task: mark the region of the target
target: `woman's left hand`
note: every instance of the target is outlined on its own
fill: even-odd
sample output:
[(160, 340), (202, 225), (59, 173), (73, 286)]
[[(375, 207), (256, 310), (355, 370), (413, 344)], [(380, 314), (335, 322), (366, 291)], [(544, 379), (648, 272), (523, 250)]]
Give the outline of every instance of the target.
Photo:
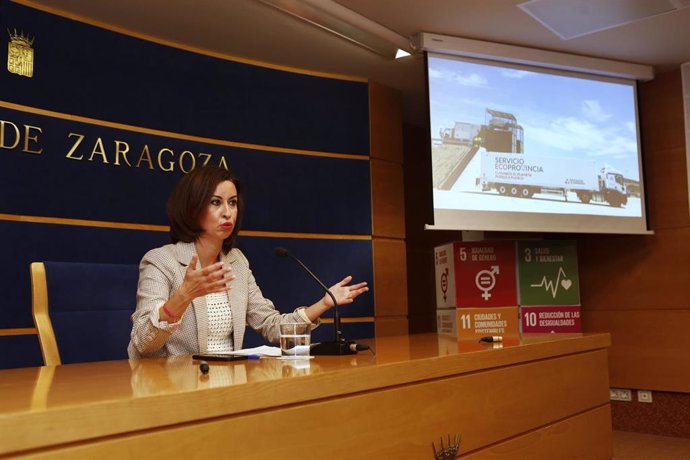
[[(352, 281), (352, 276), (347, 276), (341, 281), (328, 288), (337, 301), (338, 305), (342, 305), (352, 303), (356, 297), (369, 290), (366, 281), (351, 285), (347, 285)], [(323, 302), (329, 308), (334, 306), (332, 298), (327, 294), (324, 295)]]

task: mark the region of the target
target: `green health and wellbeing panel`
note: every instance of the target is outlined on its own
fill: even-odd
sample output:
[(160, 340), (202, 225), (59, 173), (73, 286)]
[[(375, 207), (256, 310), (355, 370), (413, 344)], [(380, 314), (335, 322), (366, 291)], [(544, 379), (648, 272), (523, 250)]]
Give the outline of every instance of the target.
[(520, 305), (580, 305), (580, 295), (576, 243), (570, 240), (550, 241), (518, 241), (518, 271), (519, 301)]

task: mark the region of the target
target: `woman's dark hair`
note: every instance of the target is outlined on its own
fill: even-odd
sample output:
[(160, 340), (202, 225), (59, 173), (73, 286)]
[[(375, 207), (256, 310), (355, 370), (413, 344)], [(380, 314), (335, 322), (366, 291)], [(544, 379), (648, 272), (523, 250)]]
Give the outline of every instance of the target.
[(214, 166), (203, 166), (192, 171), (181, 178), (169, 198), (167, 205), (167, 212), (170, 225), (170, 236), (173, 243), (182, 242), (194, 242), (203, 231), (200, 225), (201, 217), (208, 205), (217, 187), (221, 182), (230, 181), (236, 186), (238, 202), (236, 222), (231, 234), (223, 243), (223, 253), (227, 254), (234, 246), (235, 239), (240, 229), (244, 206), (242, 196), (240, 182), (233, 174), (225, 169)]

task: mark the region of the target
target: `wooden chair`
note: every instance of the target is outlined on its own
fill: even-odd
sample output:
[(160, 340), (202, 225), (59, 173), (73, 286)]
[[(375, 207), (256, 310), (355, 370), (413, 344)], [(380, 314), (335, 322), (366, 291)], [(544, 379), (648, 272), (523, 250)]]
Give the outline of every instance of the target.
[(127, 358), (127, 349), (131, 328), (131, 315), (135, 309), (138, 278), (138, 265), (61, 262), (46, 262), (31, 263), (32, 309), (45, 365), (53, 365)]

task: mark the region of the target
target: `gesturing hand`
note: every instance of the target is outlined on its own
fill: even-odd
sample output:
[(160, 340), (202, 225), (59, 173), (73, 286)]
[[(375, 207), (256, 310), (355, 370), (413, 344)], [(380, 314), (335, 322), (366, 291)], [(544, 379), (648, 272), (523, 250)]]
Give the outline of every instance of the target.
[[(352, 279), (352, 276), (347, 276), (341, 281), (333, 285), (329, 289), (337, 301), (338, 305), (342, 305), (352, 303), (356, 297), (369, 290), (366, 282), (362, 282), (348, 286)], [(333, 307), (333, 301), (327, 293), (323, 299), (324, 303), (329, 308)]]
[(179, 292), (191, 300), (210, 293), (217, 293), (231, 290), (229, 282), (236, 278), (231, 274), (232, 268), (220, 262), (197, 270), (198, 257), (195, 253), (192, 257), (189, 265), (186, 271), (182, 285), (180, 287)]

